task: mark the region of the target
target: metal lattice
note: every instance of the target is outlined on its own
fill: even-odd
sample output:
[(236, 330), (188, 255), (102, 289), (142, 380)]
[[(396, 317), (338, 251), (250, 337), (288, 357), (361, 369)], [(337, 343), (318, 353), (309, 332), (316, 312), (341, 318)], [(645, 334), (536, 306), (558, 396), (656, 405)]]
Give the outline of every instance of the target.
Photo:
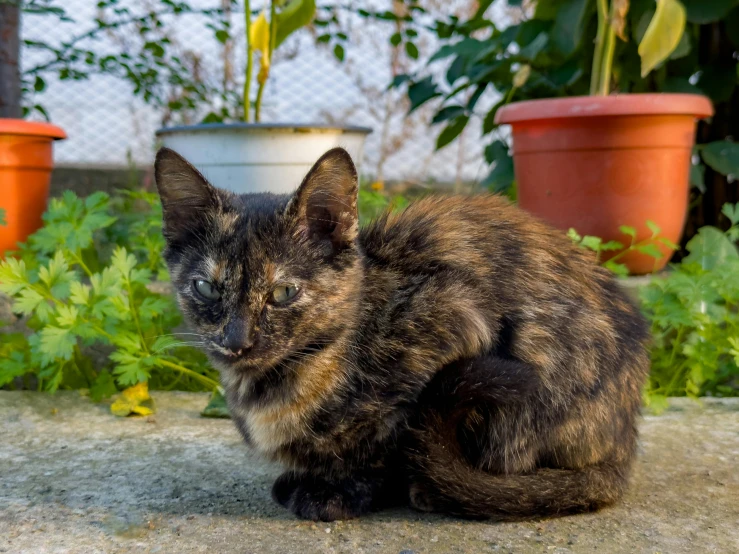
[[(439, 128), (428, 128), (433, 111), (430, 106), (407, 115), (407, 101), (402, 91), (388, 89), (396, 63), (404, 63), (407, 70), (417, 69), (436, 47), (431, 37), (419, 37), (418, 44), (421, 54), (419, 61), (398, 59), (388, 41), (394, 28), (379, 21), (353, 20), (349, 17), (346, 22), (350, 32), (345, 62), (339, 64), (330, 49), (317, 44), (310, 28), (290, 38), (277, 53), (265, 97), (263, 120), (302, 123), (328, 123), (362, 125), (375, 129), (366, 142), (364, 172), (368, 177), (419, 183), (446, 183), (479, 181), (487, 168), (483, 161), (479, 122), (471, 122), (467, 129), (453, 144), (436, 153), (434, 147)], [(167, 114), (148, 106), (132, 94), (130, 85), (111, 76), (95, 75), (83, 81), (50, 79), (45, 90), (35, 98), (47, 108), (51, 119), (69, 133), (69, 140), (57, 144), (56, 159), (61, 164), (122, 166), (133, 162), (139, 165), (150, 165), (155, 150), (154, 133), (167, 119)], [(196, 59), (201, 72), (224, 73), (224, 47), (215, 41), (202, 16), (186, 14), (167, 19), (176, 41)], [(27, 40), (63, 41), (94, 24), (95, 2), (91, 0), (64, 0), (65, 8), (74, 15), (75, 22), (60, 23), (49, 17), (27, 15), (22, 23), (22, 37)], [(231, 58), (229, 70), (237, 87), (243, 66), (244, 45), (235, 40), (228, 53)], [(94, 44), (101, 50), (119, 48), (128, 37), (122, 32), (108, 34)], [(243, 37), (243, 14), (233, 13), (233, 37)], [(26, 52), (21, 61), (23, 66), (38, 62), (37, 52)], [(439, 2), (436, 9), (451, 12), (452, 4), (464, 6), (472, 2)], [(492, 104), (495, 96), (491, 93), (480, 101), (479, 105)]]

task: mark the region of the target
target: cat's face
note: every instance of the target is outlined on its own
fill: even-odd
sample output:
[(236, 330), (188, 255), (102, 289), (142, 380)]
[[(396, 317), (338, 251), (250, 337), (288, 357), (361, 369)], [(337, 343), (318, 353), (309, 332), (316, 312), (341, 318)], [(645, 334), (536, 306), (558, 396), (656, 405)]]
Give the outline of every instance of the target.
[(165, 255), (182, 310), (214, 364), (222, 370), (257, 372), (266, 371), (292, 356), (309, 356), (349, 327), (357, 315), (362, 274), (357, 246), (357, 180), (356, 171), (349, 155), (341, 149), (331, 150), (317, 162), (294, 195), (255, 194), (238, 196), (212, 187), (197, 170), (172, 150), (161, 149), (156, 159), (156, 181), (162, 199), (167, 247)]

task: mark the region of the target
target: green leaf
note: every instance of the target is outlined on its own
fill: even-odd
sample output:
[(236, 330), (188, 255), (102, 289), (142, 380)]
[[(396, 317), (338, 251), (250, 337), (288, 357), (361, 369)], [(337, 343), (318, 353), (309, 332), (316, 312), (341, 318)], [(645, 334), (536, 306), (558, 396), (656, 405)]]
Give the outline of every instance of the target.
[(681, 0), (687, 12), (687, 18), (691, 23), (706, 24), (722, 20), (737, 4), (736, 0)]
[(409, 112), (410, 113), (432, 98), (439, 96), (441, 94), (430, 76), (422, 80), (411, 84), (408, 89), (408, 95), (411, 105)]
[(685, 9), (679, 0), (657, 0), (657, 9), (638, 47), (638, 52), (641, 58), (641, 77), (644, 78), (651, 71), (669, 57), (678, 45), (685, 30), (686, 15)]
[(182, 344), (181, 340), (173, 336), (159, 336), (152, 345), (151, 348), (152, 353), (159, 354), (165, 352)]
[(600, 247), (602, 242), (602, 238), (587, 235), (582, 237), (581, 244), (583, 247), (587, 248), (596, 252), (600, 251)]
[(436, 149), (439, 150), (450, 143), (462, 133), (469, 120), (469, 116), (465, 115), (457, 117), (448, 124), (441, 132), (437, 140)]
[(340, 44), (336, 44), (334, 47), (333, 52), (335, 57), (341, 62), (343, 62), (345, 58), (345, 52), (344, 47)]
[(727, 141), (717, 141), (705, 145), (700, 149), (702, 160), (716, 171), (724, 175), (732, 175), (739, 176), (739, 143)]
[(413, 60), (418, 59), (419, 55), (419, 51), (415, 44), (411, 42), (406, 42), (405, 45), (405, 49), (406, 53), (410, 58), (415, 59)]
[(390, 38), (390, 44), (397, 47), (402, 41), (402, 37), (401, 34), (396, 32)]
[(623, 249), (624, 245), (618, 241), (612, 240), (601, 244), (600, 249), (602, 251), (615, 251)]
[(78, 309), (75, 306), (61, 305), (57, 308), (57, 315), (56, 320), (57, 324), (63, 328), (70, 329), (75, 326), (79, 315)]
[(502, 141), (496, 140), (487, 146), (485, 150), (485, 157), (487, 162), (495, 165), (487, 177), (482, 181), (481, 186), (490, 189), (493, 193), (498, 193), (506, 191), (511, 187), (514, 181), (514, 168), (513, 161), (509, 154), (508, 146)]
[(150, 374), (150, 370), (153, 365), (153, 359), (147, 356), (140, 356), (141, 352), (118, 350), (110, 354), (109, 358), (116, 363), (113, 372), (115, 374), (117, 383), (122, 386), (129, 386), (148, 381)]
[(227, 407), (225, 399), (219, 390), (214, 390), (206, 407), (201, 413), (201, 416), (213, 418), (230, 418), (230, 414)]
[(132, 254), (128, 254), (125, 248), (121, 247), (117, 247), (115, 250), (111, 259), (111, 266), (119, 272), (122, 277), (126, 280), (130, 278), (131, 272), (136, 266), (137, 264), (136, 258)]
[(650, 220), (647, 220), (646, 223), (647, 228), (651, 231), (652, 235), (652, 237), (656, 237), (661, 232), (661, 228), (654, 222)]
[(70, 282), (75, 278), (74, 272), (69, 271), (69, 266), (61, 250), (58, 250), (55, 254), (53, 259), (49, 262), (48, 266), (42, 266), (39, 270), (39, 278), (47, 287), (56, 299), (61, 300), (68, 298)]
[(28, 288), (21, 291), (20, 294), (16, 296), (13, 306), (14, 311), (31, 316), (42, 302), (45, 302), (44, 297), (35, 290), (30, 288)]
[(625, 277), (629, 275), (629, 270), (626, 265), (610, 260), (608, 260), (601, 265), (616, 275), (621, 277)]
[(730, 239), (720, 229), (710, 226), (706, 226), (699, 229), (699, 232), (687, 243), (686, 248), (690, 254), (683, 259), (683, 264), (696, 263), (700, 265), (704, 270), (709, 271), (730, 259), (735, 259), (739, 258), (739, 251)]
[(649, 256), (656, 259), (660, 259), (665, 256), (658, 248), (655, 244), (649, 243), (647, 244), (641, 244), (634, 247), (637, 251), (641, 253)]
[(735, 204), (725, 203), (722, 207), (721, 213), (726, 216), (733, 225), (739, 225), (739, 203)]
[(700, 163), (696, 164), (691, 164), (690, 173), (690, 184), (698, 189), (702, 193), (706, 192), (705, 181), (705, 166)]
[(635, 228), (630, 226), (623, 225), (619, 227), (620, 232), (629, 236), (633, 238), (635, 238), (637, 233)]
[(10, 257), (0, 263), (0, 291), (12, 296), (29, 284), (25, 261)]
[[(581, 42), (583, 37), (583, 33), (586, 28), (586, 18), (589, 12), (589, 0), (560, 0), (552, 3), (557, 3), (554, 20), (554, 24), (551, 30), (551, 40), (553, 44), (563, 56), (568, 57), (573, 54)], [(539, 8), (537, 5), (537, 13), (539, 13)]]
[(316, 12), (316, 5), (315, 0), (290, 0), (276, 14), (276, 21), (277, 27), (275, 41), (275, 47), (279, 47), (292, 33), (312, 22)]
[(74, 347), (77, 343), (75, 334), (71, 330), (58, 327), (51, 325), (46, 325), (39, 333), (40, 340), (39, 351), (41, 353), (43, 363), (50, 364), (57, 360), (70, 360), (73, 352)]
[(465, 114), (465, 110), (462, 106), (456, 105), (447, 106), (438, 111), (432, 120), (432, 124), (434, 124), (449, 120)]
[(529, 44), (520, 50), (519, 55), (525, 60), (533, 62), (537, 57), (546, 47), (549, 41), (548, 33), (542, 32)]
[(681, 38), (676, 48), (669, 57), (670, 60), (680, 59), (686, 56), (691, 52), (692, 48), (690, 37), (690, 32), (686, 29)]
[(90, 286), (83, 284), (78, 281), (74, 281), (70, 283), (70, 300), (75, 304), (87, 306), (89, 302), (91, 289)]
[(24, 352), (18, 351), (13, 351), (8, 354), (4, 354), (0, 359), (0, 388), (12, 382), (15, 378), (20, 377), (25, 374), (31, 372), (31, 368), (25, 356)]
[(90, 388), (90, 398), (95, 402), (99, 402), (114, 395), (118, 392), (118, 388), (116, 387), (114, 379), (110, 372), (106, 371), (102, 371), (98, 376), (93, 384)]
[(504, 98), (494, 105), (491, 109), (486, 115), (483, 121), (483, 134), (487, 134), (491, 132), (496, 128), (495, 119), (497, 112), (505, 103), (505, 99), (506, 94), (502, 94)]

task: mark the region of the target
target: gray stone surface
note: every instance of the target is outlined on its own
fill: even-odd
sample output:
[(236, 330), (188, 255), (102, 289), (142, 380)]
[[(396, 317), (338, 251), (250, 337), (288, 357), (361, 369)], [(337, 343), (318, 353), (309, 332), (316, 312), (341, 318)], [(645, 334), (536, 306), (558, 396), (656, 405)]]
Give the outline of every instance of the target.
[(270, 501), (270, 484), (280, 469), (260, 460), (244, 446), (229, 420), (204, 419), (197, 415), (208, 399), (205, 395), (181, 393), (154, 393), (159, 411), (152, 417), (119, 419), (75, 392), (51, 396), (28, 392), (0, 392), (0, 553), (127, 552), (364, 553), (542, 552), (563, 554), (572, 552), (647, 553), (739, 552), (739, 403), (735, 401), (707, 401), (701, 406), (683, 399), (661, 416), (646, 416), (642, 422), (641, 450), (630, 492), (621, 504), (598, 513), (535, 522), (499, 524), (422, 515), (406, 509), (381, 512), (358, 520), (325, 524), (299, 521)]

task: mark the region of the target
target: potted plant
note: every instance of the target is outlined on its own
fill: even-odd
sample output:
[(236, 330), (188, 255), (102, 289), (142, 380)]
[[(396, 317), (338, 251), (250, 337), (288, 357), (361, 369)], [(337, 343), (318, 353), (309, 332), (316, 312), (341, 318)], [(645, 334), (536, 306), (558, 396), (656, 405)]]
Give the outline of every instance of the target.
[[(689, 177), (697, 119), (712, 116), (713, 108), (707, 97), (694, 94), (610, 94), (616, 37), (627, 40), (623, 32), (629, 7), (627, 0), (597, 0), (598, 25), (591, 77), (590, 96), (523, 101), (502, 106), (495, 115), (495, 124), (511, 124), (518, 202), (522, 207), (563, 230), (574, 228), (580, 233), (629, 244), (654, 234), (647, 224), (649, 220), (661, 228), (662, 240), (653, 244), (664, 254), (658, 259), (638, 251), (628, 252), (621, 260), (633, 274), (648, 273), (662, 268), (669, 259), (682, 232), (688, 205)], [(656, 9), (638, 46), (642, 79), (668, 58), (682, 41), (687, 13), (679, 0), (657, 0)], [(620, 229), (623, 225), (636, 229), (636, 237), (626, 236)]]
[[(332, 147), (342, 146), (348, 150), (358, 165), (361, 161), (364, 141), (370, 129), (361, 127), (286, 123), (263, 123), (261, 119), (262, 101), (275, 50), (294, 32), (312, 22), (316, 11), (315, 0), (269, 0), (269, 17), (263, 12), (252, 22), (250, 0), (245, 0), (247, 54), (243, 95), (243, 121), (238, 123), (209, 123), (160, 129), (157, 134), (163, 145), (175, 150), (187, 158), (206, 175), (213, 184), (238, 193), (253, 192), (266, 192), (285, 193), (295, 189), (317, 158)], [(256, 96), (252, 103), (252, 84), (255, 54), (259, 55)]]
[(4, 214), (4, 224), (0, 226), (0, 256), (7, 250), (13, 249), (29, 235), (42, 226), (42, 215), (46, 208), (53, 160), (52, 155), (52, 141), (67, 137), (62, 129), (53, 125), (26, 121), (20, 118), (24, 114), (21, 105), (22, 86), (19, 70), (20, 36), (19, 32), (20, 12), (19, 5), (12, 3), (0, 5), (0, 86), (0, 213)]

